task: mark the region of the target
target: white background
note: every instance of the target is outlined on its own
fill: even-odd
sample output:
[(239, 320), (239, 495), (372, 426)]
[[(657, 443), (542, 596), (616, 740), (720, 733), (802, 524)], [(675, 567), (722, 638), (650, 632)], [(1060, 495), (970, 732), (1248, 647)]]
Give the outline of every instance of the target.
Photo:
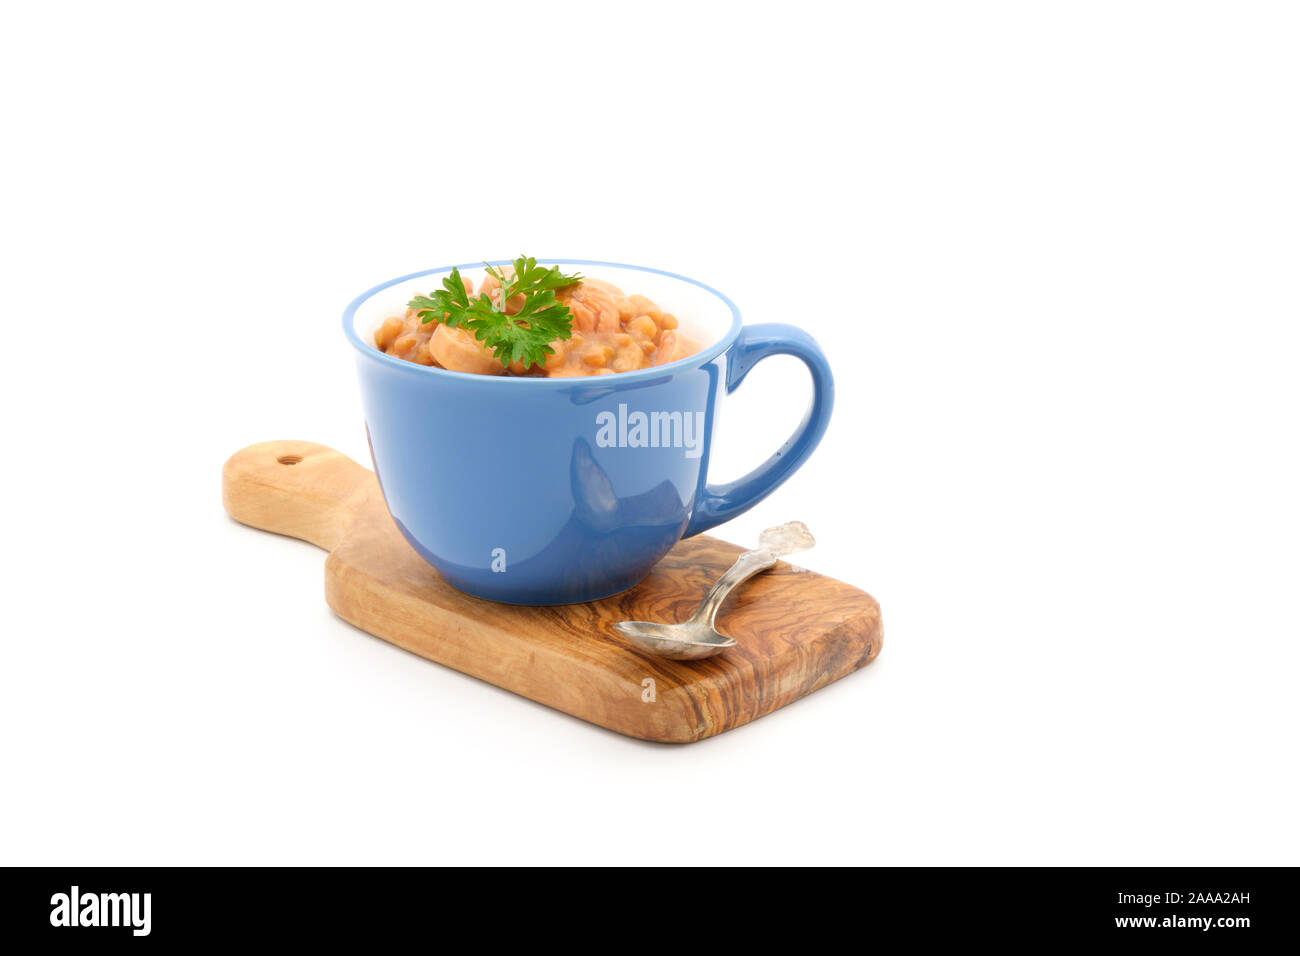
[[(0, 664), (0, 863), (484, 863), (1297, 864), (1297, 642), (1300, 176), (1298, 22), (1288, 5), (1179, 3), (371, 4), (24, 5), (8, 10), (0, 41), (3, 88), (4, 536), (5, 619)], [(820, 539), (802, 563), (872, 591), (885, 609), (885, 651), (874, 665), (778, 713), (716, 739), (680, 748), (630, 741), (399, 651), (340, 622), (323, 605), (322, 552), (232, 523), (219, 506), (219, 467), (236, 448), (267, 438), (311, 438), (366, 459), (357, 389), (338, 317), (354, 294), (399, 273), (522, 252), (642, 263), (698, 277), (734, 297), (748, 320), (797, 322), (824, 344), (838, 376), (836, 418), (810, 464), (768, 501), (719, 532), (743, 544), (768, 525), (799, 517)], [(713, 478), (726, 480), (766, 457), (801, 414), (807, 379), (795, 362), (765, 362), (727, 404)]]

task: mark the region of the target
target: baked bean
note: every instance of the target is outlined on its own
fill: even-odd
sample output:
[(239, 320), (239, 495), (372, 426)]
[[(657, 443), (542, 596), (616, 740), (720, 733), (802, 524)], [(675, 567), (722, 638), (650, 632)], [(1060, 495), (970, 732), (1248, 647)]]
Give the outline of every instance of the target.
[(613, 346), (598, 344), (585, 349), (581, 361), (586, 365), (593, 368), (600, 368), (606, 366), (614, 353)]
[(561, 345), (556, 343), (552, 343), (553, 353), (546, 356), (543, 368), (547, 373), (561, 367), (565, 364), (566, 354), (566, 349)]
[(638, 346), (628, 345), (618, 351), (610, 367), (617, 372), (634, 370), (644, 366), (644, 354)]
[(634, 306), (637, 310), (636, 314), (647, 314), (652, 318), (657, 320), (662, 313), (655, 303), (646, 297), (641, 295), (633, 295), (628, 298), (629, 303)]
[(633, 318), (627, 325), (628, 331), (639, 339), (653, 340), (660, 330), (650, 315), (642, 314)]
[(377, 347), (386, 351), (404, 329), (405, 324), (400, 317), (390, 317), (384, 321), (375, 334), (375, 340)]

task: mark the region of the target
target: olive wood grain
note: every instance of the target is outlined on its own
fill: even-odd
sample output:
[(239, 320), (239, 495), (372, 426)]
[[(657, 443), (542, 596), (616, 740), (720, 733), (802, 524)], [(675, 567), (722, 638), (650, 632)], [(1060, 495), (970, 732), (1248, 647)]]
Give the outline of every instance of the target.
[(374, 474), (340, 453), (310, 442), (278, 441), (253, 445), (233, 455), (223, 468), (223, 504), (233, 519), (254, 527), (307, 540), (331, 552), (325, 566), (326, 603), (344, 620), (404, 649), (588, 721), (628, 735), (654, 741), (691, 742), (729, 730), (782, 707), (868, 664), (880, 651), (883, 634), (879, 606), (870, 595), (846, 584), (783, 562), (742, 587), (719, 614), (719, 629), (737, 639), (738, 646), (710, 659), (682, 663), (645, 655), (626, 644), (609, 626), (619, 620), (678, 621), (689, 615), (707, 590), (744, 549), (703, 535), (679, 542), (642, 583), (626, 593), (588, 604), (535, 608), (496, 604), (451, 589), (409, 546), (386, 511)]

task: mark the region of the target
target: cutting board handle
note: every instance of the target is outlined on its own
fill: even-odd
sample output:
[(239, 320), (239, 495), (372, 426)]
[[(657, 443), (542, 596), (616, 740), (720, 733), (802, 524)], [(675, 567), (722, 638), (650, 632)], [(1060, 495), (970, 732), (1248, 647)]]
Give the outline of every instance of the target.
[(346, 456), (325, 446), (304, 441), (273, 441), (251, 445), (229, 457), (222, 472), (222, 505), (234, 519), (246, 525), (305, 540), (331, 551), (341, 542), (373, 485), (374, 474)]

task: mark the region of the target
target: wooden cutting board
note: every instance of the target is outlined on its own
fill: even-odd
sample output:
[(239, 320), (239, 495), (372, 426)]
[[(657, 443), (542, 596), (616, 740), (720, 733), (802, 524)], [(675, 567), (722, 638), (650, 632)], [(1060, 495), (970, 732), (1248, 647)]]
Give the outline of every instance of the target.
[(338, 452), (312, 442), (280, 441), (253, 445), (232, 456), (223, 467), (223, 504), (232, 517), (245, 524), (309, 541), (330, 552), (325, 564), (325, 598), (332, 610), (349, 623), (405, 649), (567, 713), (627, 735), (654, 741), (691, 742), (726, 731), (772, 712), (868, 664), (881, 650), (882, 626), (878, 602), (852, 586), (783, 562), (740, 587), (718, 616), (718, 628), (740, 644), (706, 661), (678, 662), (646, 655), (628, 646), (609, 626), (623, 619), (674, 621), (687, 617), (711, 585), (744, 549), (704, 535), (681, 541), (634, 590), (593, 603), (542, 608), (503, 605), (468, 596), (450, 587), (404, 540), (387, 511), (374, 474)]

